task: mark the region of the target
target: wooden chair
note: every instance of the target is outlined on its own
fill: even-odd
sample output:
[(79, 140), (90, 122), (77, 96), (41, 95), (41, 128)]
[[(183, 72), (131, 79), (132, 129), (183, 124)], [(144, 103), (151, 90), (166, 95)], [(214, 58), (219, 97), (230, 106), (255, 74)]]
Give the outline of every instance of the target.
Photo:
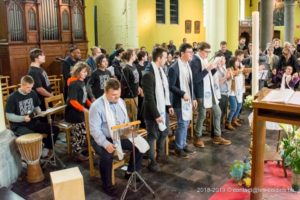
[[(89, 122), (89, 112), (85, 112), (84, 115), (85, 119), (86, 137), (88, 146), (89, 160), (89, 164), (90, 176), (93, 177), (100, 177), (100, 175), (99, 170), (95, 170), (94, 159), (96, 153), (91, 144), (91, 140)], [(125, 159), (121, 160), (115, 160), (113, 161), (112, 172), (112, 184), (115, 185), (115, 169), (116, 169), (124, 165), (125, 163)]]
[(49, 79), (51, 86), (52, 91), (54, 95), (59, 95), (61, 92), (61, 79), (57, 78), (53, 79)]
[(9, 85), (9, 81), (10, 77), (8, 76), (6, 76), (0, 75), (1, 84), (2, 88), (8, 87)]
[[(56, 121), (54, 119), (54, 124), (60, 128), (64, 133), (65, 131), (66, 136), (67, 146), (67, 150), (68, 154), (70, 154), (72, 153), (71, 136), (71, 124), (66, 122), (65, 121), (63, 115), (64, 117), (64, 113), (62, 113), (62, 116), (60, 120)], [(61, 92), (61, 94), (54, 96), (45, 98), (45, 108), (47, 109), (51, 107), (50, 105), (52, 104), (52, 107), (61, 106), (61, 105), (65, 105), (64, 98), (63, 94)]]
[(210, 108), (208, 109), (206, 109), (206, 118), (204, 122), (204, 126), (206, 127), (206, 132), (211, 133), (212, 129), (213, 118), (212, 109)]

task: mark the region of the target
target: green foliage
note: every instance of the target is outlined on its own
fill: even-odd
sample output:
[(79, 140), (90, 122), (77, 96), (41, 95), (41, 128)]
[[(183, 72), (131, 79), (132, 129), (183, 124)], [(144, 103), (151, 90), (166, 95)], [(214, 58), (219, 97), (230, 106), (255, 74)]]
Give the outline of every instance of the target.
[(244, 103), (244, 107), (252, 109), (252, 105), (254, 98), (252, 95), (248, 95), (245, 99)]
[(300, 131), (299, 127), (288, 125), (286, 125), (280, 124), (281, 128), (283, 129), (286, 134), (281, 143), (282, 155), (285, 159), (285, 161), (286, 165), (290, 166), (295, 173), (300, 174)]

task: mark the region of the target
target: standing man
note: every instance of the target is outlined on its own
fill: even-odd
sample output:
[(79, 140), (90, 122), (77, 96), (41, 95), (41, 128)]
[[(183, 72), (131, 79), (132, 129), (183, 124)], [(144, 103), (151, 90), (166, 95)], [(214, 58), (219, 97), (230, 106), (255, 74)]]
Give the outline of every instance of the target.
[(150, 171), (157, 172), (161, 170), (158, 164), (155, 159), (155, 142), (157, 142), (157, 156), (158, 160), (163, 160), (165, 153), (164, 147), (165, 145), (165, 140), (168, 134), (168, 130), (167, 125), (168, 125), (167, 112), (173, 115), (174, 111), (171, 106), (169, 94), (169, 87), (167, 78), (162, 68), (165, 64), (167, 59), (167, 50), (160, 47), (153, 49), (152, 56), (153, 60), (150, 65), (147, 66), (146, 71), (142, 79), (142, 85), (145, 96), (144, 94), (143, 112), (147, 131), (148, 135), (147, 136), (148, 142), (150, 146), (149, 155), (151, 161), (148, 167)]
[(89, 65), (91, 73), (95, 71), (95, 69), (96, 71), (98, 67), (96, 63), (96, 58), (102, 54), (100, 48), (96, 46), (91, 48), (92, 54), (93, 55), (89, 57), (86, 61), (87, 64)]
[(215, 66), (216, 68), (217, 63), (209, 63), (207, 58), (209, 53), (211, 52), (209, 44), (205, 42), (201, 42), (198, 51), (196, 55), (194, 55), (192, 60), (190, 63), (193, 75), (193, 79), (194, 89), (198, 104), (198, 116), (196, 124), (195, 133), (196, 131), (196, 137), (194, 142), (194, 146), (202, 148), (205, 146), (203, 141), (201, 139), (202, 134), (203, 130), (203, 123), (206, 117), (206, 109), (212, 108), (213, 113), (214, 135), (213, 144), (228, 145), (232, 142), (221, 137), (221, 111), (219, 105), (219, 100), (217, 99), (214, 85), (213, 80), (213, 76), (216, 71)]
[[(91, 141), (93, 147), (98, 155), (100, 155), (100, 165), (99, 167), (104, 190), (108, 195), (112, 196), (116, 196), (117, 192), (116, 188), (112, 186), (112, 167), (114, 156), (115, 149), (119, 154), (120, 152), (119, 148), (127, 150), (132, 150), (132, 143), (127, 139), (116, 140), (112, 131), (111, 132), (111, 127), (117, 125), (125, 123), (129, 121), (127, 112), (126, 107), (124, 101), (120, 98), (121, 92), (121, 87), (120, 83), (117, 79), (111, 78), (106, 82), (104, 95), (96, 100), (91, 106), (89, 115), (90, 119), (89, 123), (91, 136), (92, 136)], [(142, 158), (143, 154), (139, 152), (138, 148), (135, 148), (135, 166), (137, 172), (141, 169)], [(131, 154), (127, 171), (125, 174), (125, 178), (129, 178), (134, 169), (133, 158), (132, 152)]]
[(45, 63), (45, 56), (42, 50), (37, 48), (35, 48), (30, 51), (30, 56), (31, 62), (28, 73), (33, 79), (34, 81), (33, 89), (35, 90), (38, 95), (39, 99), (41, 103), (40, 106), (42, 110), (45, 110), (45, 103), (44, 98), (53, 96), (51, 88), (51, 85), (46, 72), (42, 67), (41, 69), (41, 64)]
[(176, 51), (176, 46), (174, 44), (173, 40), (170, 40), (168, 45), (167, 45), (169, 53), (173, 54), (171, 55), (173, 56)]
[(172, 105), (175, 111), (178, 120), (178, 124), (175, 135), (175, 143), (176, 147), (175, 152), (177, 156), (186, 158), (189, 155), (186, 153), (193, 153), (187, 146), (186, 140), (187, 138), (187, 132), (189, 124), (192, 119), (193, 111), (193, 105), (196, 109), (197, 105), (197, 102), (194, 97), (193, 88), (193, 82), (192, 73), (188, 62), (192, 59), (193, 51), (191, 45), (187, 43), (183, 43), (179, 48), (180, 58), (171, 65), (168, 76), (169, 80), (169, 87), (172, 94)]
[(226, 66), (228, 66), (229, 61), (232, 56), (232, 52), (227, 49), (227, 42), (225, 41), (221, 41), (220, 44), (220, 50), (216, 52), (216, 56), (219, 52), (220, 53), (224, 54), (226, 61)]
[(65, 101), (68, 95), (68, 90), (67, 81), (71, 76), (70, 72), (71, 72), (72, 67), (79, 61), (81, 60), (81, 54), (80, 49), (75, 46), (73, 47), (71, 47), (69, 51), (70, 54), (64, 60), (62, 66), (62, 72), (64, 80), (64, 95)]

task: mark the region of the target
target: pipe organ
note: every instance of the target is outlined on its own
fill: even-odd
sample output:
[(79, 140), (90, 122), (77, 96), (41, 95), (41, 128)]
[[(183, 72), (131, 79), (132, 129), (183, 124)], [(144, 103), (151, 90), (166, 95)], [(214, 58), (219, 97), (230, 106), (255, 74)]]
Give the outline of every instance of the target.
[(76, 45), (81, 49), (83, 59), (87, 55), (87, 42), (85, 30), (85, 21), (84, 0), (0, 0), (0, 75), (9, 75), (11, 78), (11, 84), (15, 84), (19, 82), (20, 78), (27, 73), (30, 64), (29, 51), (33, 48), (39, 47), (45, 52), (46, 58), (46, 62), (43, 66), (48, 73), (52, 75), (61, 73), (60, 63), (57, 64), (56, 57), (65, 57), (70, 46)]

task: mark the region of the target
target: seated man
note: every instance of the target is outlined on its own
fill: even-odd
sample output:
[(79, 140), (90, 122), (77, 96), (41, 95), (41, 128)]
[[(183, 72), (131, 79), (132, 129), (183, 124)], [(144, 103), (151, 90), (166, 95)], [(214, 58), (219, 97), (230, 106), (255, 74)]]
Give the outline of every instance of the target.
[[(20, 136), (26, 134), (32, 133), (36, 133), (47, 134), (47, 137), (43, 139), (45, 145), (45, 149), (42, 154), (47, 157), (48, 151), (52, 149), (51, 132), (50, 126), (48, 123), (40, 122), (37, 118), (33, 118), (35, 114), (41, 113), (40, 105), (40, 101), (35, 91), (31, 90), (34, 84), (34, 81), (32, 77), (28, 75), (21, 77), (21, 84), (20, 88), (9, 96), (7, 102), (5, 110), (7, 119), (9, 120), (11, 126), (11, 130), (15, 133), (16, 136)], [(55, 141), (59, 132), (59, 128), (55, 126), (52, 127), (53, 133), (53, 137), (54, 141)]]
[[(90, 108), (90, 114), (89, 112), (90, 122), (89, 120), (90, 131), (92, 138), (91, 142), (94, 149), (100, 156), (100, 172), (104, 190), (107, 194), (113, 196), (117, 195), (116, 190), (112, 185), (112, 167), (114, 156), (114, 151), (117, 150), (117, 152), (123, 154), (120, 151), (120, 145), (116, 145), (119, 141), (114, 139), (111, 129), (112, 126), (125, 123), (129, 121), (127, 112), (126, 107), (124, 101), (120, 97), (121, 93), (121, 89), (120, 82), (116, 79), (112, 78), (106, 81), (104, 90), (105, 90), (104, 95), (99, 98), (94, 102)], [(142, 155), (136, 147), (135, 152), (135, 161), (136, 171), (141, 170)], [(131, 154), (127, 171), (125, 174), (125, 178), (129, 178), (134, 169), (133, 158), (133, 154)], [(132, 150), (132, 143), (127, 139), (121, 139), (121, 148), (128, 150)]]

